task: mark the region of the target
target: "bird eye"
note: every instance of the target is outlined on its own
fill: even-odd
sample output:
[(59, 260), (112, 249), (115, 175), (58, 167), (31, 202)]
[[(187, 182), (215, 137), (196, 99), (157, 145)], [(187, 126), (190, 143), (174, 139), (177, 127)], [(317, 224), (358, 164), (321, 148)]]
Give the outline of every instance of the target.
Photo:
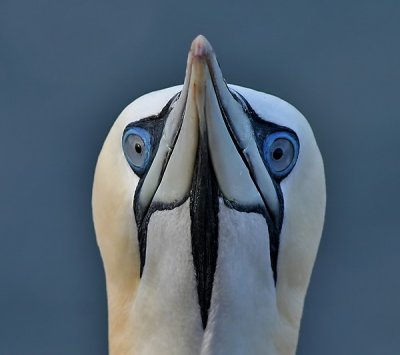
[(122, 145), (125, 156), (132, 169), (139, 175), (143, 173), (145, 169), (149, 159), (150, 153), (150, 137), (147, 131), (141, 128), (137, 127), (132, 127), (125, 130), (122, 141)]
[(299, 148), (298, 142), (292, 134), (283, 131), (281, 132), (275, 132), (267, 136), (264, 141), (263, 150), (264, 158), (271, 171), (275, 176), (283, 178), (292, 170), (297, 160)]

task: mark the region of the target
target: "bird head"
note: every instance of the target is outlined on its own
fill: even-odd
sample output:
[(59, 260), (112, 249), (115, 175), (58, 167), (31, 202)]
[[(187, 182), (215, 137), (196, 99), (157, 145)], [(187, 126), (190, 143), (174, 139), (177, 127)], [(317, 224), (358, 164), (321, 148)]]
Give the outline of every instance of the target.
[(325, 208), (325, 184), (323, 162), (312, 131), (304, 116), (290, 104), (274, 96), (237, 86), (226, 84), (212, 47), (202, 35), (193, 41), (188, 57), (184, 85), (149, 93), (137, 99), (122, 112), (109, 132), (98, 159), (93, 186), (93, 212), (96, 234), (105, 269), (108, 296), (110, 352), (181, 354), (210, 353), (290, 354), (295, 351), (304, 301), (322, 231)]

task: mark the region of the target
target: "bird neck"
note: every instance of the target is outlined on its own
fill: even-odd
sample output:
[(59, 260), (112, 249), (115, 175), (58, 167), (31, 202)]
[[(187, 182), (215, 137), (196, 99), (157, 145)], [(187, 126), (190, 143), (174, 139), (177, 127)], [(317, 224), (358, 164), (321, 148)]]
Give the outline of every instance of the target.
[(106, 270), (109, 313), (109, 326), (110, 354), (200, 354), (205, 355), (218, 353), (241, 354), (245, 353), (258, 354), (285, 355), (294, 354), (298, 335), (298, 322), (291, 319), (291, 314), (285, 314), (288, 308), (280, 304), (273, 279), (272, 270), (266, 267), (269, 245), (266, 236), (268, 229), (264, 218), (256, 213), (251, 214), (238, 212), (220, 205), (220, 218), (218, 263), (214, 278), (213, 293), (207, 325), (204, 330), (200, 314), (191, 250), (190, 235), (190, 209), (186, 203), (171, 211), (161, 211), (154, 214), (149, 224), (149, 236), (146, 263), (142, 277), (139, 282), (132, 282), (132, 274), (120, 272), (122, 265), (117, 268), (115, 273)]

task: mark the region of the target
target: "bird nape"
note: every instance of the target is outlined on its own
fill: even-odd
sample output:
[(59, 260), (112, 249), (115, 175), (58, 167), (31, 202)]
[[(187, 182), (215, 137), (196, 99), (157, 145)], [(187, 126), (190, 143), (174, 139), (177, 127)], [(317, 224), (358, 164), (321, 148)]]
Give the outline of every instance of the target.
[(188, 57), (184, 84), (144, 95), (129, 105), (116, 120), (107, 137), (98, 159), (94, 180), (92, 206), (97, 239), (104, 264), (107, 285), (110, 354), (295, 354), (304, 300), (322, 232), (325, 209), (325, 183), (323, 162), (311, 128), (301, 113), (288, 103), (274, 96), (238, 86), (226, 85), (212, 47), (202, 35), (192, 42)]

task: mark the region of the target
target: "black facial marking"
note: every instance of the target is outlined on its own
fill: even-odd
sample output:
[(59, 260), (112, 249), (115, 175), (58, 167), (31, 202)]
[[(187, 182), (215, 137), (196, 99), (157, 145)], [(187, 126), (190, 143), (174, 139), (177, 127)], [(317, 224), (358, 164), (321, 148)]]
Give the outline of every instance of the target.
[[(274, 185), (279, 203), (279, 214), (277, 219), (270, 210), (267, 201), (263, 201), (265, 206), (242, 206), (225, 198), (219, 189), (209, 152), (206, 134), (200, 138), (191, 188), (187, 196), (183, 197), (181, 201), (171, 204), (151, 202), (148, 208), (143, 208), (138, 203), (134, 203), (134, 212), (137, 225), (140, 256), (140, 276), (142, 276), (145, 263), (146, 253), (148, 224), (152, 214), (157, 211), (173, 209), (181, 205), (190, 197), (191, 235), (192, 253), (197, 285), (197, 291), (203, 328), (207, 327), (208, 313), (211, 302), (214, 277), (217, 263), (218, 249), (218, 226), (219, 198), (223, 199), (226, 207), (242, 212), (254, 212), (263, 215), (268, 225), (271, 266), (275, 283), (277, 279), (277, 263), (284, 209), (284, 203), (280, 183), (286, 176), (277, 176), (272, 173), (267, 163), (263, 160)], [(148, 166), (140, 175), (140, 179), (135, 192), (134, 201), (139, 201), (139, 197), (145, 178), (157, 152), (164, 127), (174, 101), (180, 96), (178, 92), (167, 104), (158, 115), (151, 116), (130, 124), (125, 130), (133, 126), (142, 128), (147, 130), (151, 136), (152, 144)], [(253, 128), (256, 142), (259, 153), (263, 158), (263, 144), (265, 137), (275, 132), (285, 131), (298, 142), (296, 134), (291, 130), (264, 120), (259, 117), (244, 97), (240, 94), (230, 89), (235, 100), (240, 103)], [(238, 152), (247, 168), (255, 186), (262, 197), (254, 172), (254, 168), (242, 152), (234, 131), (230, 124), (230, 120), (235, 118), (228, 117), (221, 102), (218, 92), (214, 86), (221, 111), (225, 124)], [(165, 159), (158, 183), (160, 184), (172, 153), (172, 150)], [(277, 160), (281, 159), (283, 154), (282, 150), (277, 149), (271, 152), (273, 159)], [(181, 128), (179, 125), (172, 147), (173, 150)], [(141, 153), (143, 148), (139, 145), (134, 147), (137, 153)]]
[(208, 150), (208, 144), (206, 136), (200, 140), (190, 195), (191, 233), (192, 243), (192, 253), (196, 276), (198, 297), (203, 327), (205, 329), (207, 325), (208, 317), (208, 313), (211, 302), (213, 283), (217, 260), (218, 246), (218, 233), (219, 191), (218, 186)]
[[(273, 272), (274, 282), (277, 283), (277, 264), (280, 240), (279, 238), (282, 226), (284, 210), (284, 202), (282, 192), (280, 187), (280, 183), (285, 176), (277, 177), (272, 174), (268, 166), (263, 159), (265, 165), (271, 177), (277, 194), (279, 205), (279, 216), (277, 221), (270, 209), (266, 200), (264, 203), (266, 210), (260, 213), (264, 216), (267, 222), (269, 232), (270, 252), (271, 267)], [(261, 156), (263, 156), (263, 143), (266, 136), (274, 132), (281, 131), (285, 131), (291, 134), (298, 141), (296, 134), (288, 128), (264, 120), (260, 118), (245, 98), (239, 93), (231, 89), (227, 86), (233, 97), (242, 107), (244, 112), (246, 113), (251, 123), (255, 135), (257, 147)], [(230, 123), (230, 119), (224, 109), (216, 87), (213, 80), (213, 85), (225, 124), (238, 152), (247, 168), (254, 183), (261, 197), (264, 196), (259, 189), (252, 168), (242, 152), (232, 127)], [(235, 206), (235, 210), (251, 212), (251, 209)]]
[[(149, 163), (144, 172), (140, 175), (140, 179), (134, 195), (133, 201), (138, 201), (140, 192), (145, 178), (157, 152), (166, 121), (171, 109), (171, 104), (179, 98), (180, 92), (173, 97), (168, 102), (158, 115), (154, 115), (129, 124), (125, 129), (124, 132), (132, 127), (139, 127), (145, 129), (149, 132), (152, 142), (152, 148), (150, 154)], [(147, 226), (152, 213), (160, 209), (168, 209), (168, 206), (162, 206), (152, 205), (150, 210), (145, 210), (137, 203), (133, 203), (134, 214), (138, 230), (138, 237), (140, 261), (140, 277), (142, 274), (145, 263), (147, 242)], [(170, 206), (171, 209), (177, 206)], [(165, 162), (166, 167), (167, 162)]]

